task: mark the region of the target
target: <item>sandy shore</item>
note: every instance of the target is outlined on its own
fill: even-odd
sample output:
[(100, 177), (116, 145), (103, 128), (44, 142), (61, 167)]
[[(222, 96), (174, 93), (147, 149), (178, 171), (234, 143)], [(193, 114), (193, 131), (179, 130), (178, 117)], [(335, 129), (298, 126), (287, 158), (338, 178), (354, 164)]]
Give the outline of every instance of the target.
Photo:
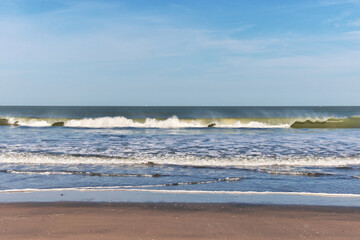
[(139, 203), (16, 203), (0, 204), (0, 239), (115, 239), (305, 239), (359, 239), (360, 233), (360, 208), (342, 207), (286, 206), (264, 206), (221, 204), (209, 204)]

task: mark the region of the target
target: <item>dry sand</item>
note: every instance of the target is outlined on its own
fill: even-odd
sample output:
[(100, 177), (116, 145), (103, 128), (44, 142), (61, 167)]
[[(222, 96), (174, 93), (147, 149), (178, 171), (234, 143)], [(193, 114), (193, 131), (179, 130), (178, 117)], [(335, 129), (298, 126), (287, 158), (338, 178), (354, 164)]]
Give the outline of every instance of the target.
[(185, 204), (163, 203), (81, 203), (71, 202), (69, 203), (22, 203), (0, 204), (0, 239), (70, 239), (85, 240), (96, 239), (245, 239), (360, 239), (360, 208), (340, 207), (288, 206), (265, 206), (222, 204)]

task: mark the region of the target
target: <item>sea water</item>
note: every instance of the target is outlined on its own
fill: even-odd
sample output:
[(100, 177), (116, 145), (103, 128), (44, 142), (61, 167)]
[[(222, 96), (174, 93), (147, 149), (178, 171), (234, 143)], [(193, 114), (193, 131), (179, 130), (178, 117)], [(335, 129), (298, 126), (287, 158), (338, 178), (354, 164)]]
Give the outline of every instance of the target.
[(0, 107), (0, 191), (31, 189), (121, 189), (189, 191), (258, 192), (352, 194), (360, 194), (360, 107)]

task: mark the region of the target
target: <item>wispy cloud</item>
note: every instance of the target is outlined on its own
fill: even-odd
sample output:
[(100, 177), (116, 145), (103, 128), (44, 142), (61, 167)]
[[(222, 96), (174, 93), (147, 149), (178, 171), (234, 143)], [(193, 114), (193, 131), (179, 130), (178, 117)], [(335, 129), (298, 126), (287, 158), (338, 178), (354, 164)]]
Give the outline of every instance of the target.
[(356, 27), (360, 27), (360, 19), (357, 19), (355, 20), (350, 21), (346, 24), (349, 26)]
[(333, 5), (348, 4), (355, 4), (353, 3), (357, 4), (360, 3), (360, 1), (358, 0), (321, 0), (317, 3), (321, 6), (329, 6)]
[(338, 5), (345, 5), (354, 4), (358, 5), (360, 2), (360, 0), (317, 0), (313, 1), (308, 1), (288, 2), (288, 3), (275, 6), (269, 8), (269, 10), (274, 11), (278, 10), (283, 11), (296, 11), (310, 9), (314, 8), (335, 7)]
[(344, 10), (346, 11), (341, 11), (340, 13), (335, 16), (333, 16), (324, 20), (324, 23), (327, 24), (339, 25), (340, 24), (345, 20), (352, 16), (353, 15), (353, 11), (349, 10)]
[[(103, 62), (118, 61), (123, 63), (150, 58), (154, 59), (163, 57), (178, 56), (190, 56), (203, 53), (224, 56), (230, 55), (249, 56), (258, 57), (262, 54), (276, 56), (304, 54), (312, 55), (321, 53), (322, 49), (327, 51), (332, 45), (331, 41), (352, 41), (355, 34), (345, 33), (338, 35), (303, 36), (299, 35), (289, 36), (285, 35), (276, 37), (258, 37), (248, 38), (234, 37), (230, 33), (245, 31), (255, 25), (250, 24), (223, 31), (214, 31), (210, 29), (194, 29), (186, 27), (172, 26), (165, 16), (129, 14), (125, 18), (108, 20), (94, 17), (82, 19), (78, 11), (84, 11), (83, 6), (75, 4), (64, 9), (49, 14), (43, 13), (36, 17), (8, 18), (0, 18), (0, 49), (1, 53), (0, 62), (5, 63), (39, 63), (84, 62)], [(93, 5), (87, 5), (88, 10), (103, 9), (108, 10), (115, 6), (97, 3)], [(73, 19), (67, 20), (68, 13), (72, 16), (78, 16), (80, 30), (73, 33), (72, 28), (77, 26), (73, 23)], [(91, 24), (88, 28), (80, 27), (85, 24)], [(158, 23), (149, 28), (149, 23)], [(66, 33), (62, 31), (70, 31), (70, 35)], [(53, 26), (58, 29), (53, 32)], [(43, 23), (44, 17), (48, 21)], [(115, 7), (121, 8), (120, 4)]]

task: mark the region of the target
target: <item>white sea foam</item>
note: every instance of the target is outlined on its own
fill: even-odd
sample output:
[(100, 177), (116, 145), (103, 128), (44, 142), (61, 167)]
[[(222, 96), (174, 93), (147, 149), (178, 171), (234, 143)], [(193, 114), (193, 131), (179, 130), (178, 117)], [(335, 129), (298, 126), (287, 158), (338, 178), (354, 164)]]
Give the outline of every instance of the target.
[(207, 128), (210, 124), (214, 124), (214, 127), (223, 128), (288, 128), (291, 126), (291, 122), (286, 124), (282, 123), (269, 124), (259, 121), (251, 121), (249, 122), (245, 120), (223, 119), (180, 119), (175, 116), (165, 119), (146, 118), (141, 120), (130, 119), (122, 116), (116, 117), (103, 117), (95, 118), (73, 119), (64, 119), (48, 118), (44, 119), (38, 118), (20, 118), (10, 117), (6, 118), (10, 125), (15, 125), (31, 127), (50, 127), (52, 124), (61, 122), (66, 127), (93, 128), (124, 128), (128, 127), (139, 128)]
[(194, 120), (194, 121), (185, 122), (180, 120), (176, 117), (172, 117), (164, 120), (159, 120), (151, 118), (146, 118), (144, 122), (135, 122), (134, 120), (123, 117), (104, 117), (100, 118), (94, 118), (70, 120), (65, 122), (64, 126), (69, 127), (74, 127), (97, 128), (104, 128), (125, 127), (148, 128), (175, 128), (208, 127), (203, 125), (199, 122)]
[(237, 121), (233, 124), (219, 124), (215, 125), (218, 127), (225, 128), (290, 128), (291, 124), (276, 124), (272, 125), (261, 122), (252, 121), (248, 123), (242, 123), (241, 121)]
[(40, 118), (22, 117), (18, 118), (14, 117), (0, 117), (1, 123), (3, 125), (16, 125), (34, 127), (48, 127), (53, 125), (56, 126), (75, 127), (88, 128), (123, 128), (127, 127), (142, 128), (204, 128), (208, 127), (227, 128), (360, 128), (360, 117), (330, 118), (307, 117), (293, 118), (281, 118), (277, 117), (271, 118), (229, 118), (225, 117), (205, 118), (180, 119), (176, 116), (165, 119), (148, 118), (140, 119), (130, 119), (123, 116), (118, 116), (116, 117), (106, 117), (90, 118), (76, 119), (54, 118)]
[[(164, 120), (159, 120), (152, 118), (146, 118), (144, 122), (137, 122), (131, 119), (123, 117), (108, 117), (96, 118), (82, 119), (70, 120), (65, 122), (64, 126), (69, 127), (101, 128), (127, 127), (146, 128), (201, 128), (208, 127), (209, 123), (204, 123), (200, 120), (182, 120), (174, 116)], [(213, 121), (215, 127), (226, 128), (289, 128), (291, 124), (283, 124), (271, 125), (259, 122), (252, 121), (248, 123), (242, 123), (241, 121), (237, 121), (232, 124), (223, 124)]]
[(32, 118), (27, 118), (29, 119), (23, 118), (8, 118), (9, 124), (14, 125), (24, 126), (33, 127), (47, 127), (51, 126), (51, 123), (50, 123), (45, 120), (38, 119)]
[(330, 167), (353, 165), (360, 165), (360, 157), (348, 157), (344, 158), (336, 157), (296, 157), (280, 158), (252, 157), (216, 158), (202, 158), (194, 156), (141, 156), (130, 158), (104, 157), (83, 156), (61, 155), (34, 154), (30, 153), (25, 153), (21, 154), (17, 153), (5, 153), (0, 155), (0, 163), (33, 164), (99, 164), (103, 165), (110, 164), (160, 164), (164, 164), (184, 166), (217, 167), (250, 167), (273, 166), (307, 166)]

